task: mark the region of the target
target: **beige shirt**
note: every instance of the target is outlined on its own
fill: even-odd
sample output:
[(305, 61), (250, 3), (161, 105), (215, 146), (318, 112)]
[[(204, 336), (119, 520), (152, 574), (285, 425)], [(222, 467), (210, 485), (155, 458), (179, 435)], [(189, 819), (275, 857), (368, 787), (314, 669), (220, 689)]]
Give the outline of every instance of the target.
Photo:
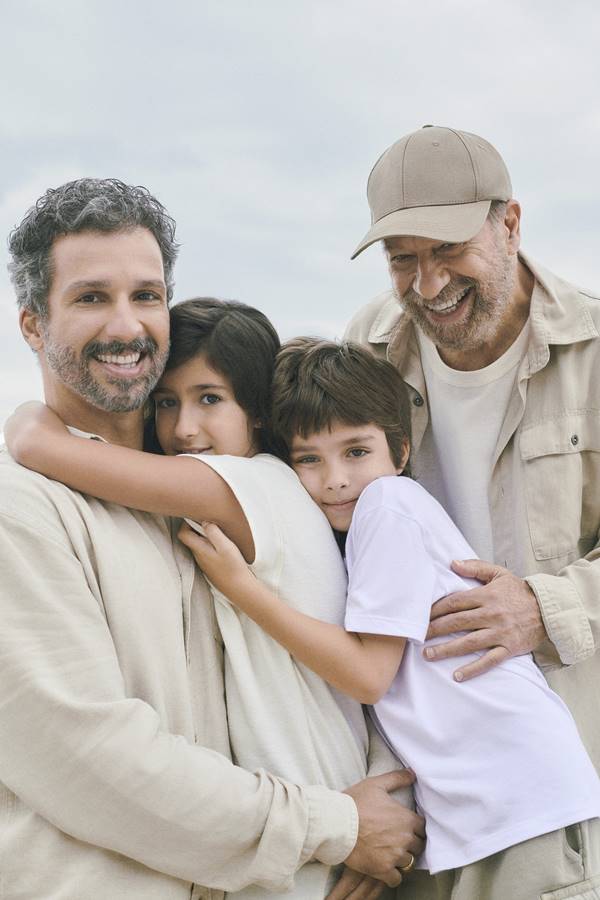
[[(537, 597), (549, 639), (535, 654), (551, 686), (562, 696), (575, 716), (584, 744), (600, 770), (600, 718), (596, 691), (600, 680), (600, 655), (596, 653), (600, 632), (600, 298), (563, 281), (523, 256), (523, 260), (535, 277), (530, 312), (529, 348), (520, 366), (494, 454), (489, 496), (496, 562), (527, 579)], [(390, 291), (377, 297), (353, 318), (345, 337), (369, 344), (376, 354), (386, 356), (397, 366), (408, 385), (412, 403), (413, 451), (417, 455), (428, 424), (427, 392), (414, 327)]]
[(234, 766), (227, 757), (229, 750), (223, 694), (222, 651), (207, 590), (183, 548), (173, 541), (166, 520), (86, 497), (19, 466), (3, 450), (0, 463), (0, 898), (177, 900), (222, 896), (193, 885), (207, 884), (223, 891), (247, 882), (280, 889), (289, 884), (297, 867), (312, 857), (336, 865), (350, 853), (356, 838), (356, 808), (350, 797), (321, 787), (302, 788), (261, 771), (254, 775)]

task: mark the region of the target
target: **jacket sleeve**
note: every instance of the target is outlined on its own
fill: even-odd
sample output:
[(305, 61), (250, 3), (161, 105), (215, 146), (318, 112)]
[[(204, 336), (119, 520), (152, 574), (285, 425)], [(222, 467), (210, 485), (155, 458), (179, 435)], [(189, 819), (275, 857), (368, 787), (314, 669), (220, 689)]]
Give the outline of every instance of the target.
[(583, 558), (571, 563), (555, 575), (540, 573), (525, 577), (527, 582), (535, 593), (549, 639), (535, 655), (539, 664), (546, 669), (576, 664), (593, 655), (600, 642), (600, 605), (598, 601), (600, 594), (600, 542), (594, 549)]
[(300, 787), (261, 771), (250, 774), (213, 751), (194, 746), (181, 736), (162, 731), (159, 716), (148, 704), (126, 694), (116, 651), (104, 612), (88, 586), (80, 562), (58, 527), (53, 535), (9, 515), (0, 515), (1, 618), (0, 647), (0, 780), (29, 807), (70, 836), (123, 855), (178, 878), (231, 892), (253, 882), (268, 889), (289, 887), (296, 868), (312, 857), (331, 865), (342, 861), (354, 847), (357, 830), (356, 806), (350, 797), (321, 787)]

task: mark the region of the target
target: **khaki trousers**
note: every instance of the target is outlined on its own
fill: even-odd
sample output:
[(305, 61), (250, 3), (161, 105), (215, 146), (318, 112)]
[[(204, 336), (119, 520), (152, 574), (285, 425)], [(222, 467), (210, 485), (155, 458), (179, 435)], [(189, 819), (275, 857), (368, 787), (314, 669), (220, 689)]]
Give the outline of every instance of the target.
[(460, 868), (441, 872), (434, 876), (422, 871), (414, 872), (397, 891), (397, 900), (600, 900), (600, 819), (595, 819), (528, 840), (477, 862)]

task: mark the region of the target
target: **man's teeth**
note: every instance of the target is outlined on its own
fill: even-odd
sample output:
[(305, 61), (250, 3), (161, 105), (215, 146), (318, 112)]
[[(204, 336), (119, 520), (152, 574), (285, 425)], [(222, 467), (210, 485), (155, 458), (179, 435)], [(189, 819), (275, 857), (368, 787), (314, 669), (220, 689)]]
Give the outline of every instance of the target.
[(132, 368), (140, 361), (141, 353), (134, 353), (124, 355), (106, 354), (100, 354), (96, 357), (100, 362)]
[(457, 296), (439, 305), (432, 305), (425, 303), (426, 308), (435, 313), (441, 314), (453, 312), (458, 305), (464, 298), (471, 288), (466, 288), (463, 292)]

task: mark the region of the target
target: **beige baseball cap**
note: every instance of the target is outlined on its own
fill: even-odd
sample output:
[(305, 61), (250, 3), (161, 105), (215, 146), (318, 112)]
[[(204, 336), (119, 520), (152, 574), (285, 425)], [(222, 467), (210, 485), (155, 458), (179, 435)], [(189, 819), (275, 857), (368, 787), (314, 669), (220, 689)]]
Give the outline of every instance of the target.
[(457, 243), (470, 239), (480, 230), (488, 214), (492, 200), (509, 200), (512, 195), (510, 176), (500, 155), (492, 145), (477, 135), (444, 127), (428, 125), (400, 139), (384, 152), (373, 168), (368, 179), (367, 196), (371, 212), (372, 226), (352, 255), (352, 260), (367, 247), (382, 238), (400, 236), (417, 236)]

